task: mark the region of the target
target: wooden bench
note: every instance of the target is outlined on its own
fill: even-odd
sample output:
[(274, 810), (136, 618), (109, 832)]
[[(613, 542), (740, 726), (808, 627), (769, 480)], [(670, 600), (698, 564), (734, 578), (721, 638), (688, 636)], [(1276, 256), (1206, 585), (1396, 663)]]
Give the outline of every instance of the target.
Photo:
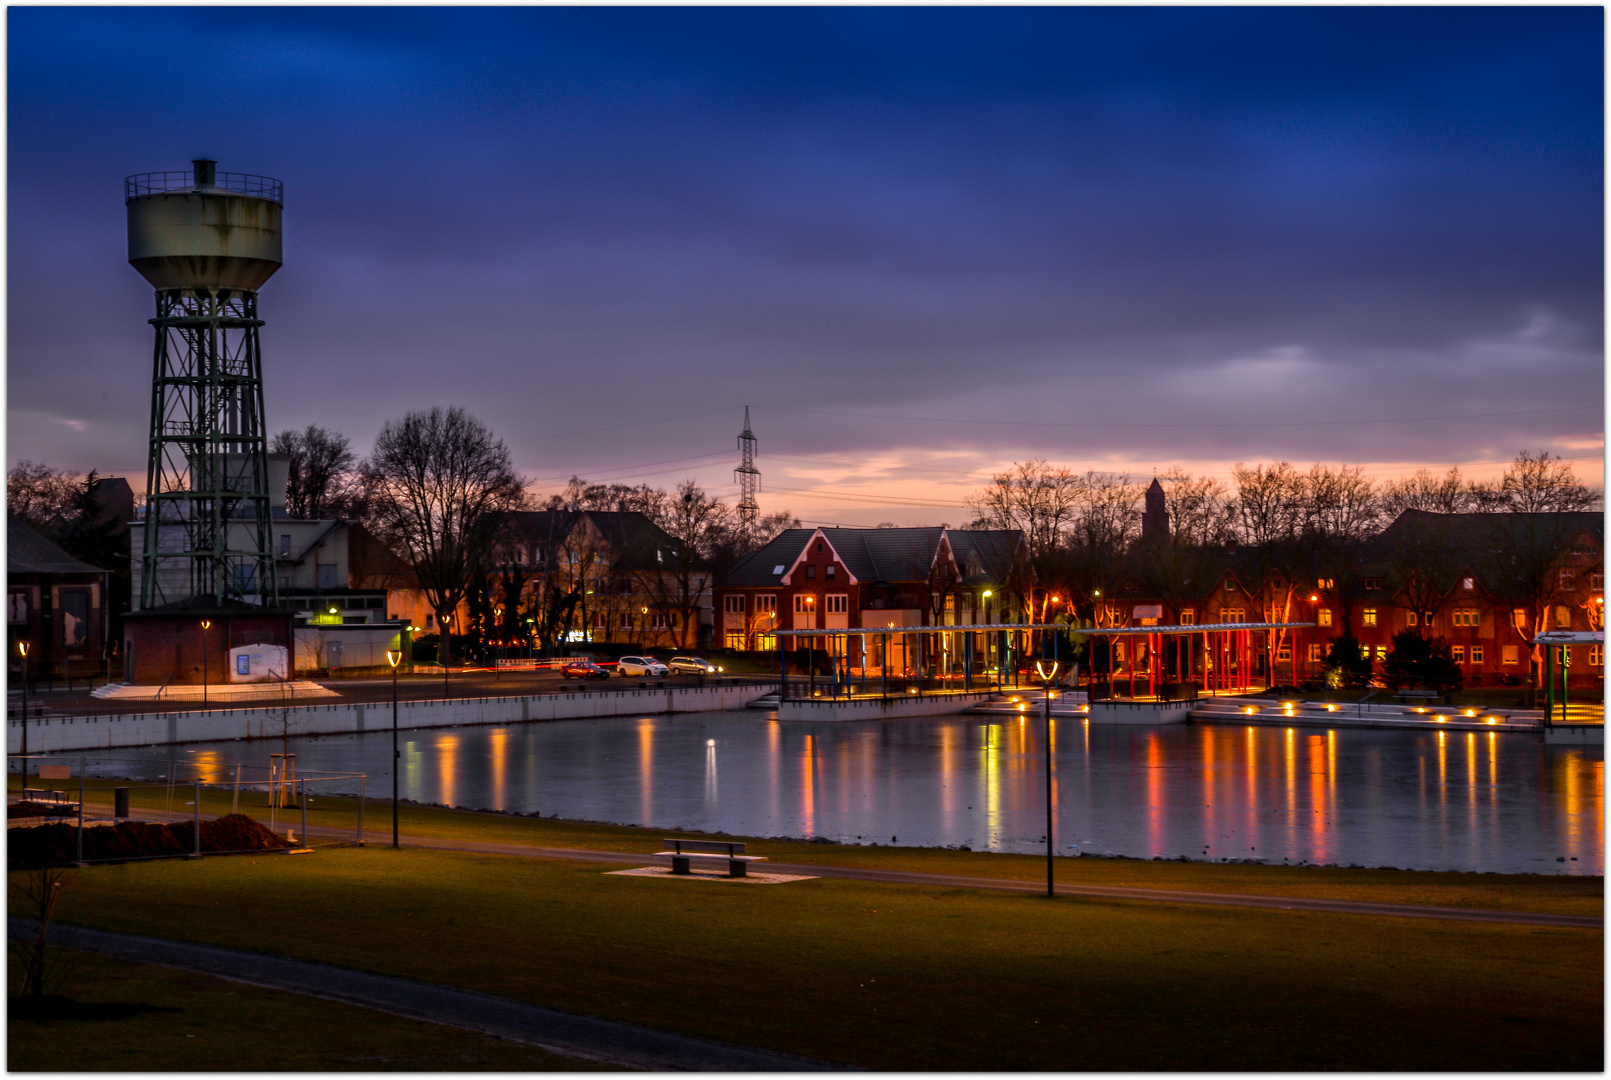
[(765, 857), (749, 856), (744, 854), (746, 846), (744, 842), (709, 841), (669, 838), (663, 841), (669, 850), (658, 852), (656, 856), (669, 856), (672, 860), (672, 873), (686, 875), (691, 873), (691, 859), (725, 860), (728, 865), (728, 877), (747, 877), (746, 867), (749, 861), (765, 861)]

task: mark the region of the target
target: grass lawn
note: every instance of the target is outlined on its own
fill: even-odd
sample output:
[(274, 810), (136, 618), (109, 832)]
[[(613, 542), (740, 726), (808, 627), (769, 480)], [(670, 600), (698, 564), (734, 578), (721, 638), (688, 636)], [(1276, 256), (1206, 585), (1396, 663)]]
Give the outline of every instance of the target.
[[(1601, 916), (1604, 910), (1603, 877), (1558, 875), (1523, 875), (1174, 862), (1144, 860), (1058, 857), (1054, 868), (1058, 882), (1210, 892), (1249, 893), (1389, 903), (1404, 903)], [(403, 804), (400, 813), (401, 833), (408, 836), (530, 846), (649, 853), (661, 849), (661, 840), (674, 831)], [(1044, 881), (1044, 856), (889, 846), (822, 844), (800, 840), (747, 838), (750, 852), (779, 862)], [(358, 818), (357, 798), (310, 798), (308, 825), (353, 830)], [(362, 813), (366, 832), (390, 834), (391, 802), (369, 798)], [(233, 804), (229, 790), (203, 788), (203, 817), (229, 813)], [(244, 791), (239, 810), (267, 823), (269, 819), (264, 792)], [(280, 810), (277, 827), (300, 826), (301, 810)], [(77, 782), (41, 782), (35, 779), (31, 786), (77, 789)], [(182, 811), (190, 789), (179, 787), (175, 807)], [(114, 787), (116, 782), (91, 780), (89, 787)], [(21, 779), (11, 776), (13, 790)]]
[[(23, 1015), (14, 996), (8, 1018), (6, 1067), (12, 1071), (88, 1072), (93, 1071), (465, 1071), (469, 1070), (572, 1071), (597, 1068), (593, 1063), (554, 1055), (533, 1046), (318, 999), (156, 966), (140, 965), (81, 953), (72, 955), (77, 975), (68, 995), (88, 1008), (68, 1018), (33, 1019)], [(21, 970), (14, 950), (9, 973), (12, 994), (21, 986)]]
[[(1593, 931), (1092, 900), (824, 879), (769, 885), (611, 876), (598, 864), (373, 847), (327, 849), (308, 856), (245, 856), (93, 867), (70, 874), (56, 918), (108, 929), (213, 942), (443, 983), (600, 1016), (867, 1067), (905, 1070), (1120, 1069), (1601, 1069), (1603, 1057), (1603, 934)], [(1445, 875), (1391, 875), (1409, 887), (1401, 893), (1360, 871), (1356, 881), (1279, 868), (1065, 860), (1059, 864), (1094, 880), (1223, 889), (1243, 871), (1270, 871), (1248, 890), (1358, 888), (1383, 901), (1437, 892), (1420, 881)], [(408, 832), (468, 830), (480, 839), (650, 851), (655, 832), (414, 809)], [(807, 854), (947, 872), (1033, 876), (1031, 861), (966, 853), (768, 843), (762, 852), (798, 862)], [(1486, 907), (1505, 897), (1540, 911), (1598, 896), (1598, 879), (1498, 879), (1478, 895)], [(170, 1068), (154, 1051), (134, 1068)]]

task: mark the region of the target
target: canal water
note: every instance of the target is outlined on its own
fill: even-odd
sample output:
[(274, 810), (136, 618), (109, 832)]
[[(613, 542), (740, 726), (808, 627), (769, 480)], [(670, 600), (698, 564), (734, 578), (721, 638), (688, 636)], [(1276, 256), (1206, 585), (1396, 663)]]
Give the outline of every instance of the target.
[[(1444, 870), (1604, 874), (1603, 748), (1546, 746), (1532, 735), (1196, 725), (1115, 728), (1067, 718), (1052, 725), (1054, 841), (1059, 853), (1259, 860)], [(401, 796), (421, 802), (683, 830), (1029, 853), (1045, 850), (1045, 721), (964, 715), (858, 723), (779, 723), (760, 713), (727, 712), (627, 719), (584, 720), (402, 732)], [(371, 797), (389, 791), (390, 732), (291, 739), (299, 770), (365, 772)], [(210, 766), (265, 765), (278, 740), (178, 747), (162, 752)], [(104, 763), (92, 770), (129, 775), (165, 772), (161, 764)]]

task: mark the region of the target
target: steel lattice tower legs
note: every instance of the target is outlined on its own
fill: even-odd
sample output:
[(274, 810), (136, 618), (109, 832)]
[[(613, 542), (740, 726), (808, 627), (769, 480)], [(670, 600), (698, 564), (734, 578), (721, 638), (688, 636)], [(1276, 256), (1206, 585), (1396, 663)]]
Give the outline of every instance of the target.
[(256, 292), (243, 290), (170, 289), (156, 292), (154, 369), (140, 607), (146, 609), (204, 594), (272, 607), (279, 603), (273, 561), (261, 363)]

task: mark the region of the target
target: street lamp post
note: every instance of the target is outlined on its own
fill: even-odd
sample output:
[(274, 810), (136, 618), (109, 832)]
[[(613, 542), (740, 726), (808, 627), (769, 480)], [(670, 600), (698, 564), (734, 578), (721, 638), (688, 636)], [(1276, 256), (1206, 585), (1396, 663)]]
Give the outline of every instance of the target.
[(452, 618), (451, 614), (443, 616), (441, 620), (442, 646), (442, 656), (444, 680), (444, 700), (448, 700), (450, 696), (449, 685), (449, 665), (451, 645), (450, 628)]
[(200, 621), (203, 657), (202, 674), (203, 672), (204, 703), (208, 702), (208, 663), (207, 632), (210, 627), (210, 620), (204, 619)]
[(28, 748), (27, 743), (27, 692), (28, 688), (27, 675), (27, 659), (31, 643), (22, 639), (18, 643), (18, 649), (21, 659), (22, 708), (21, 731), (21, 762), (22, 788), (26, 790)]
[(392, 767), (393, 811), (393, 849), (399, 848), (399, 788), (398, 773), (399, 763), (398, 736), (398, 668), (404, 654), (399, 650), (387, 652), (387, 658), (393, 670), (393, 712), (392, 735), (393, 763)]
[(1048, 898), (1054, 897), (1053, 859), (1054, 849), (1052, 795), (1052, 775), (1051, 704), (1053, 696), (1051, 684), (1059, 664), (1054, 660), (1048, 670), (1045, 666), (1045, 661), (1037, 661), (1036, 670), (1042, 679), (1045, 708), (1045, 769), (1047, 889)]

